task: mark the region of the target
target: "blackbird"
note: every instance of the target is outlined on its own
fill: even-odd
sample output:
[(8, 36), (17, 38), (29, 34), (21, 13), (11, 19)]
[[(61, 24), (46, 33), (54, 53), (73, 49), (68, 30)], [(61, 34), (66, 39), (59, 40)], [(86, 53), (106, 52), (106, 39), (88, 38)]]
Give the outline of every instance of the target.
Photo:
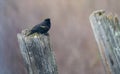
[(28, 36), (34, 33), (39, 33), (44, 34), (48, 32), (51, 26), (50, 18), (45, 19), (43, 22), (39, 23), (41, 24), (36, 25), (32, 28), (27, 36)]

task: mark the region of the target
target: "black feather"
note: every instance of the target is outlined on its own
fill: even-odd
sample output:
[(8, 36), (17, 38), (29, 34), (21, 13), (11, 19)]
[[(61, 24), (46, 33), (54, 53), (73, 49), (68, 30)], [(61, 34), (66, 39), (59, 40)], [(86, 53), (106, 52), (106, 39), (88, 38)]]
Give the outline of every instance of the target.
[(41, 23), (35, 26), (31, 29), (29, 34), (26, 36), (28, 36), (34, 33), (39, 33), (43, 34), (48, 32), (51, 26), (50, 18), (45, 19), (42, 23)]

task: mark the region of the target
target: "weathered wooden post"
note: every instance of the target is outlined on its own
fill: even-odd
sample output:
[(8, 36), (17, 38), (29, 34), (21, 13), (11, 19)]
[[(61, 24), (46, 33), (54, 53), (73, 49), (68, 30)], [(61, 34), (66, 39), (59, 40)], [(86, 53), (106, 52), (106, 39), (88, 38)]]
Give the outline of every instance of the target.
[(120, 25), (117, 17), (110, 14), (106, 14), (105, 11), (101, 10), (99, 10), (94, 12), (93, 12), (90, 17), (90, 19), (89, 17), (91, 23), (94, 34), (98, 45), (101, 57), (102, 57), (103, 63), (105, 67), (106, 73), (109, 74), (120, 74)]
[(17, 35), (20, 48), (23, 58), (24, 62), (25, 62), (25, 66), (27, 70), (28, 74), (58, 74), (57, 67), (57, 65), (56, 65), (53, 51), (50, 45), (50, 43), (49, 34), (38, 34), (36, 33), (29, 36), (26, 35), (28, 31), (29, 30), (23, 30), (22, 33), (21, 33)]

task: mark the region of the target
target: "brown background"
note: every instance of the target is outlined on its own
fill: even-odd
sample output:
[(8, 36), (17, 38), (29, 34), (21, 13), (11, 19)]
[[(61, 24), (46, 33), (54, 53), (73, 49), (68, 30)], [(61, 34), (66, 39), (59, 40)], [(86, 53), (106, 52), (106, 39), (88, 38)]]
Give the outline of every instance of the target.
[(98, 54), (98, 50), (97, 46), (91, 27), (89, 20), (89, 15), (95, 10), (101, 9), (105, 9), (106, 11), (116, 13), (120, 16), (120, 0), (0, 0), (0, 74), (26, 74), (26, 73), (21, 56), (20, 51), (18, 44), (16, 35), (23, 29), (28, 28), (30, 28), (35, 25), (39, 23), (46, 18), (49, 17), (51, 18), (52, 26), (51, 30), (50, 31), (50, 37), (52, 46), (55, 52), (56, 60), (58, 66), (59, 74), (105, 74), (105, 72), (102, 63)]

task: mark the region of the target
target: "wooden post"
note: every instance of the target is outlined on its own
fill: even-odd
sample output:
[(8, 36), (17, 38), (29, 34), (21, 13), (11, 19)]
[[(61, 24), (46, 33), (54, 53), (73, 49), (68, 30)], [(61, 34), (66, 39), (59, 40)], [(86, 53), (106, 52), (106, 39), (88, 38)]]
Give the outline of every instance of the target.
[(57, 67), (56, 63), (55, 62), (54, 54), (52, 48), (51, 50), (49, 35), (47, 34), (38, 34), (36, 33), (32, 35), (28, 36), (24, 35), (28, 32), (28, 30), (24, 30), (22, 33), (17, 35), (20, 48), (23, 58), (24, 62), (25, 62), (25, 66), (28, 73), (29, 74), (58, 74)]
[(101, 10), (100, 10), (93, 12), (90, 17), (89, 19), (90, 19), (91, 24), (95, 37), (96, 40), (99, 48), (100, 54), (102, 58), (104, 66), (105, 66), (106, 74), (120, 74), (120, 25), (117, 17), (112, 15), (113, 14), (106, 14), (105, 11)]

